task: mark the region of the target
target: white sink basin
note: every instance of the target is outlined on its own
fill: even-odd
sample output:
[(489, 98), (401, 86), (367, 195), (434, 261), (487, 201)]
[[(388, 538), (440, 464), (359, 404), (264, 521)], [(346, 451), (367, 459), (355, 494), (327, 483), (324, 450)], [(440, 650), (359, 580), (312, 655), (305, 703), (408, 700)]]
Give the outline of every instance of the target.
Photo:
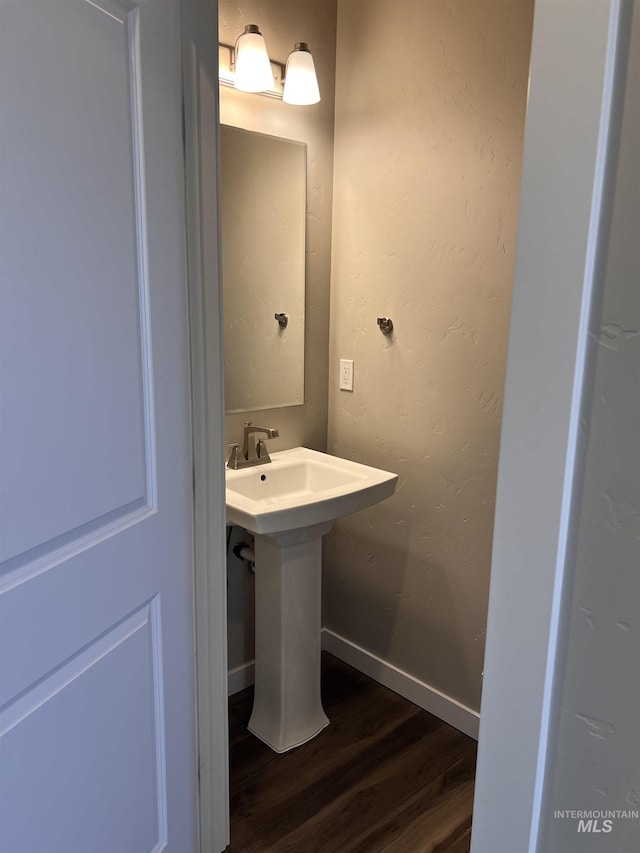
[(339, 517), (358, 511), (391, 496), (395, 489), (398, 475), (305, 448), (300, 447), (271, 454), (271, 463), (238, 470), (226, 469), (226, 510), (228, 522), (242, 527), (256, 534), (273, 534), (300, 529), (332, 521)]

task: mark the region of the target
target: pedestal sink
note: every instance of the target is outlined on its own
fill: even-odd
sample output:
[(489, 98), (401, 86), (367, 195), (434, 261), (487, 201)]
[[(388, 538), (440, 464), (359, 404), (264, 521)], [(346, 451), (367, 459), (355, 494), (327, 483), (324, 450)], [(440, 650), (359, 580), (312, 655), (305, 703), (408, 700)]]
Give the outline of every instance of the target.
[(226, 471), (226, 520), (255, 534), (256, 618), (255, 695), (249, 730), (277, 752), (284, 752), (309, 740), (328, 724), (320, 699), (321, 611), (321, 537), (329, 531), (336, 518), (361, 510), (392, 495), (398, 480), (395, 474), (300, 447), (271, 454), (271, 463), (243, 469)]

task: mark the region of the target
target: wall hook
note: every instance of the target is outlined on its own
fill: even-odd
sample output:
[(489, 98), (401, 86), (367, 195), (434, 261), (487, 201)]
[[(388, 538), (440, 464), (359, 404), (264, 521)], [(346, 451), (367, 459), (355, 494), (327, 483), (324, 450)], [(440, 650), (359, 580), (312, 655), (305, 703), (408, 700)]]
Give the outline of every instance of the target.
[(391, 319), (386, 318), (382, 317), (383, 318), (377, 318), (377, 323), (380, 329), (383, 334), (388, 335), (393, 331), (393, 323)]
[(275, 313), (274, 317), (278, 322), (279, 326), (282, 328), (286, 328), (288, 324), (288, 315), (285, 313)]

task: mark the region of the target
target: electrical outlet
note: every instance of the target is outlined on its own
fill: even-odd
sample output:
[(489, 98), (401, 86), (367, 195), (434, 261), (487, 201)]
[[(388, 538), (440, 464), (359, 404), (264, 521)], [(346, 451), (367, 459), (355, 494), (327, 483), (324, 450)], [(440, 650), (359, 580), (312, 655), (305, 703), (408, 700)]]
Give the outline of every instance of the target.
[(353, 391), (354, 369), (354, 361), (351, 359), (341, 359), (340, 362), (339, 389), (344, 390)]

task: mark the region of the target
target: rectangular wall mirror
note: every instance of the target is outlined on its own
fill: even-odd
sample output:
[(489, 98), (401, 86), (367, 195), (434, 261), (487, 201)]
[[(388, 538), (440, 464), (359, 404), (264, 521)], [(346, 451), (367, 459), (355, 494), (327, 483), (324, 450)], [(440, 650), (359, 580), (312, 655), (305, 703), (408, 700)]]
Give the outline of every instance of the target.
[(224, 318), (225, 407), (228, 413), (297, 405), (304, 403), (305, 242), (306, 222), (306, 144), (224, 125), (220, 127), (222, 266)]

